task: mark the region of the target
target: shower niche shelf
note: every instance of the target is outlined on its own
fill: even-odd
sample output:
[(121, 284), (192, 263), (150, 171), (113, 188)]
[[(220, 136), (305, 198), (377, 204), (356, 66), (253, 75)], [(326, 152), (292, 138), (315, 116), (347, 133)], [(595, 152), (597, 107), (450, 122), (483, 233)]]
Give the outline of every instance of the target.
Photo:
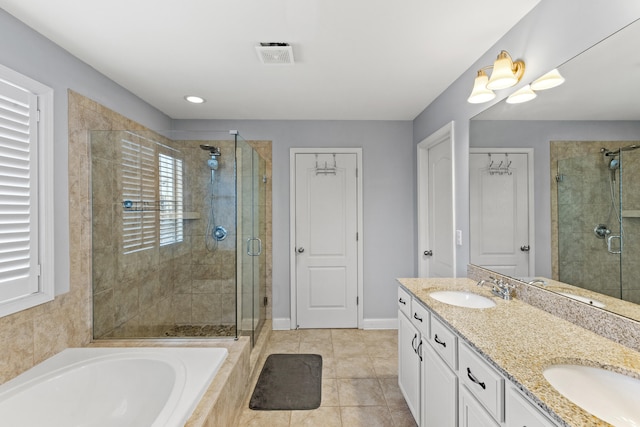
[(194, 220), (202, 218), (199, 212), (183, 212), (182, 217), (186, 220)]
[(640, 218), (640, 209), (635, 209), (631, 210), (622, 210), (622, 217), (631, 218)]

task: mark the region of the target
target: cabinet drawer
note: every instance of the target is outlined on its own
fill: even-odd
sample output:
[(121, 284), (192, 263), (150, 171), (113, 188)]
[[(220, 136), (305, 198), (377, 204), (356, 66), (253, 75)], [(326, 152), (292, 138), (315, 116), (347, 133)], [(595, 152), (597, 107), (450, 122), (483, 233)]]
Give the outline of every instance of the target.
[(409, 293), (402, 288), (398, 287), (398, 308), (410, 319), (412, 315), (411, 310), (411, 297)]
[(515, 388), (509, 387), (506, 392), (505, 419), (507, 425), (515, 427), (552, 427), (556, 426), (531, 403)]
[(432, 346), (450, 368), (455, 371), (457, 370), (457, 336), (444, 325), (439, 319), (434, 316), (431, 316), (431, 324), (429, 338), (430, 345)]
[(504, 407), (504, 381), (501, 375), (485, 361), (480, 357), (464, 343), (461, 343), (459, 347), (459, 379), (498, 422), (503, 421)]
[(427, 337), (429, 333), (429, 329), (430, 315), (426, 308), (425, 308), (414, 299), (411, 302), (411, 321), (416, 327), (420, 332), (423, 337)]

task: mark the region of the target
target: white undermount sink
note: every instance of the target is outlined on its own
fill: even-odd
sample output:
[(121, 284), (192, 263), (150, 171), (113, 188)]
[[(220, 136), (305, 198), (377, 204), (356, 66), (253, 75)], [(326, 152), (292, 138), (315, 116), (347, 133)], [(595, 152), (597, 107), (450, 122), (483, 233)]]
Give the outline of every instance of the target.
[(605, 304), (597, 300), (585, 297), (567, 292), (558, 292), (559, 294), (578, 301), (600, 308), (604, 308)]
[(492, 299), (471, 292), (461, 291), (437, 291), (429, 293), (429, 296), (441, 302), (456, 306), (468, 308), (490, 308), (496, 305)]
[(552, 386), (561, 394), (579, 407), (601, 419), (617, 427), (636, 427), (640, 425), (640, 380), (615, 372), (599, 368), (581, 365), (566, 364), (568, 365), (553, 365), (544, 370), (543, 375)]

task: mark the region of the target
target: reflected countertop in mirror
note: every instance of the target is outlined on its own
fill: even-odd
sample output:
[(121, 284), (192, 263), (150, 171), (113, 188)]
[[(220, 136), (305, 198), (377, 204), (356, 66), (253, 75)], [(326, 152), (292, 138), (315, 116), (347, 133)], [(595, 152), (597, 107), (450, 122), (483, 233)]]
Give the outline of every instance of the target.
[[(544, 277), (538, 276), (534, 277), (518, 278), (524, 283), (539, 287), (548, 291), (554, 292), (576, 300), (585, 304), (591, 305), (596, 308), (601, 308), (608, 311), (617, 314), (640, 321), (640, 305), (626, 301), (569, 284)], [(544, 282), (530, 283), (530, 282), (538, 278)]]
[[(640, 141), (640, 68), (640, 52), (635, 47), (640, 39), (640, 21), (636, 21), (559, 67), (560, 73), (567, 79), (564, 85), (538, 93), (538, 97), (529, 103), (517, 104), (498, 103), (472, 119), (470, 129), (470, 148), (534, 148), (534, 193), (533, 206), (535, 230), (531, 240), (535, 258), (534, 269), (527, 274), (509, 274), (495, 265), (494, 270), (518, 279), (517, 276), (544, 277), (548, 283), (543, 289), (560, 294), (567, 293), (576, 300), (575, 296), (604, 303), (603, 309), (640, 322), (640, 305), (610, 296), (617, 294), (609, 289), (594, 287), (590, 290), (575, 286), (572, 277), (579, 277), (582, 282), (601, 283), (610, 286), (620, 275), (628, 279), (629, 289), (618, 294), (640, 302), (640, 231), (640, 217), (627, 217), (624, 229), (624, 254), (618, 271), (603, 267), (595, 272), (583, 270), (574, 264), (572, 272), (568, 267), (580, 251), (585, 263), (592, 263), (598, 257), (612, 256), (618, 248), (616, 239), (609, 240), (607, 234), (603, 240), (593, 239), (594, 229), (601, 223), (616, 222), (613, 213), (603, 204), (604, 214), (597, 214), (589, 197), (596, 192), (593, 188), (579, 197), (584, 198), (582, 206), (569, 206), (569, 210), (584, 213), (583, 219), (568, 221), (574, 228), (565, 231), (557, 216), (558, 193), (557, 180), (562, 178), (557, 159), (551, 159), (551, 142), (601, 141), (604, 149), (616, 149)], [(617, 187), (622, 180), (617, 169), (606, 169), (612, 158), (597, 152), (589, 162), (604, 171), (598, 172), (603, 178), (601, 193), (605, 195), (608, 203), (621, 196), (617, 193), (610, 197), (611, 188), (621, 192)], [(573, 185), (591, 186), (586, 178), (592, 173), (585, 169), (573, 178)], [(638, 180), (634, 178), (635, 183), (623, 190), (635, 192), (629, 200), (640, 200)], [(558, 238), (563, 235), (571, 244), (563, 248)], [(640, 159), (640, 149), (622, 154), (632, 155)], [(563, 263), (559, 257), (568, 254), (573, 258)], [(640, 207), (626, 206), (627, 212), (640, 210)], [(611, 227), (612, 235), (623, 235), (621, 231)], [(613, 201), (614, 211), (624, 209)], [(565, 274), (558, 274), (558, 267), (565, 267)], [(538, 76), (525, 76), (525, 79), (532, 80)], [(608, 260), (607, 267), (616, 263)], [(609, 147), (606, 142), (617, 142)]]

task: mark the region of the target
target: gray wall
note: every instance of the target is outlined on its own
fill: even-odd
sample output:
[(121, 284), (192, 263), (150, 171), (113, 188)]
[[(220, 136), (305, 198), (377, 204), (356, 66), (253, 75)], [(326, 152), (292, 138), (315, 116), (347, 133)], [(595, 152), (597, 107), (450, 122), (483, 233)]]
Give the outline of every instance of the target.
[(412, 142), (412, 123), (408, 121), (329, 121), (175, 120), (173, 126), (175, 130), (201, 131), (211, 129), (237, 129), (243, 139), (273, 140), (273, 319), (290, 318), (290, 297), (289, 258), (290, 254), (289, 239), (289, 148), (296, 147), (362, 147), (363, 153), (364, 291), (364, 319), (394, 319), (397, 313), (395, 302), (396, 286), (395, 278), (415, 275), (414, 261), (415, 171), (415, 147)]
[(470, 128), (470, 147), (534, 148), (534, 185), (536, 257), (535, 262), (536, 270), (535, 275), (551, 277), (551, 238), (550, 181), (550, 141), (576, 140), (607, 141), (637, 141), (640, 137), (640, 122), (618, 121), (493, 121), (472, 120)]
[[(170, 119), (165, 115), (99, 73), (64, 50), (0, 9), (0, 62), (5, 66), (25, 75), (54, 89), (54, 183), (55, 199), (54, 204), (55, 238), (55, 285), (57, 294), (68, 291), (69, 285), (69, 240), (68, 153), (68, 113), (67, 90), (71, 89), (93, 99), (110, 108), (151, 128), (164, 129), (170, 125)], [(70, 230), (75, 233), (82, 230)]]
[[(414, 143), (418, 143), (450, 121), (454, 121), (456, 174), (455, 215), (456, 228), (463, 232), (463, 245), (457, 248), (457, 275), (466, 275), (466, 267), (469, 261), (469, 182), (468, 166), (469, 140), (469, 120), (480, 112), (503, 99), (514, 91), (578, 54), (619, 29), (640, 17), (640, 2), (633, 0), (585, 1), (579, 0), (541, 0), (540, 4), (517, 24), (414, 120)], [(507, 50), (517, 59), (525, 59), (526, 71), (522, 81), (516, 87), (498, 92), (494, 100), (485, 104), (468, 104), (466, 100), (471, 90), (476, 71), (484, 66), (492, 64), (500, 50)]]

